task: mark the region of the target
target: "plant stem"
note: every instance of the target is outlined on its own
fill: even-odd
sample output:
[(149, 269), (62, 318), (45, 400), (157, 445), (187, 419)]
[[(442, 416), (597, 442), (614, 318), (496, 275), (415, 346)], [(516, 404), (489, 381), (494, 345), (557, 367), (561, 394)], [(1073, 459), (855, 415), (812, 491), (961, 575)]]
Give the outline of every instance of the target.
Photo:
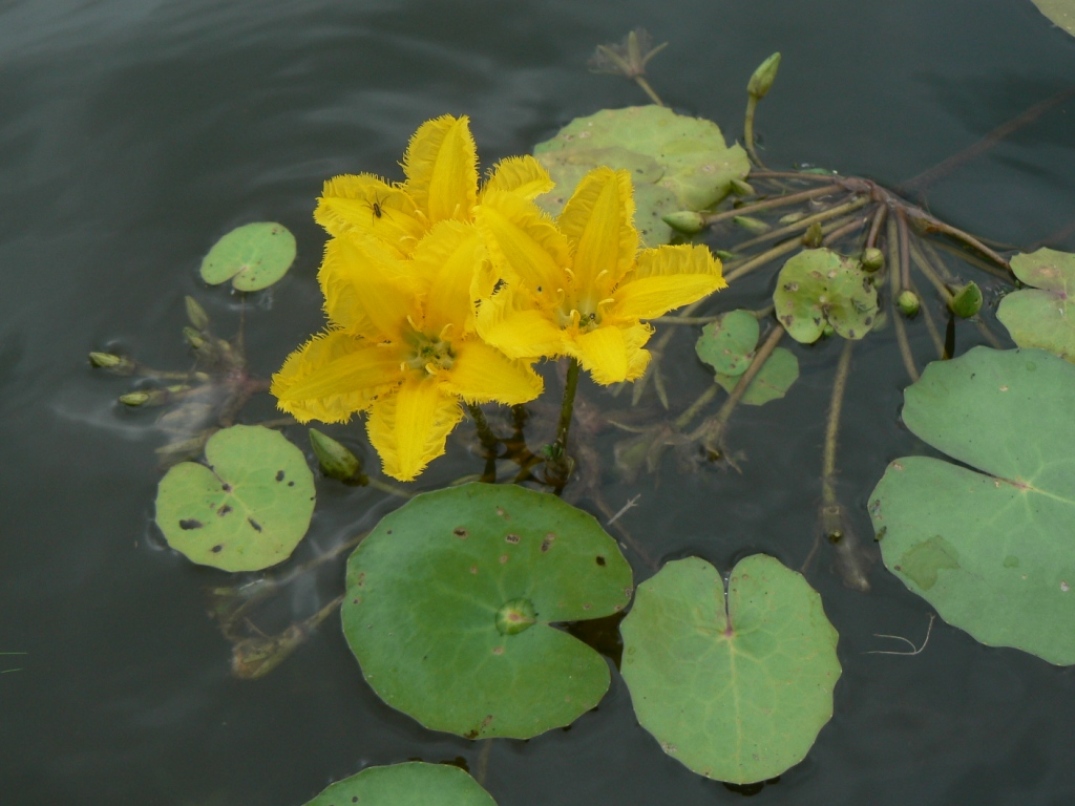
[(664, 105), (661, 99), (653, 89), (643, 75), (637, 75), (633, 77), (637, 84), (656, 105), (663, 107)]
[(498, 450), (499, 440), (493, 433), (483, 412), (477, 404), (467, 402), (466, 406), (475, 424), (480, 443), (484, 451), (486, 463), (481, 479), (483, 482), (490, 483), (496, 482), (496, 461)]
[(834, 230), (824, 237), (822, 241), (822, 245), (827, 247), (836, 242), (850, 233), (860, 229), (866, 224), (869, 219), (866, 216), (853, 219), (846, 224)]
[(728, 421), (745, 392), (776, 347), (787, 330), (778, 322), (757, 351), (750, 365), (740, 378), (727, 399), (717, 413), (700, 424), (689, 436), (690, 441), (701, 440), (706, 453), (717, 458), (721, 455), (719, 444)]
[(720, 386), (714, 381), (673, 423), (673, 427), (676, 431), (680, 431), (687, 427), (701, 409), (711, 401), (716, 395)]
[(765, 169), (764, 165), (757, 153), (755, 147), (754, 118), (759, 98), (752, 94), (748, 94), (748, 100), (744, 120), (744, 137), (746, 148), (752, 162), (760, 168)]
[(897, 306), (896, 301), (899, 294), (899, 275), (896, 268), (900, 265), (900, 257), (897, 236), (897, 223), (891, 215), (887, 220), (886, 233), (887, 256), (886, 260), (890, 283), (890, 311), (902, 360), (909, 375), (913, 381), (917, 381), (918, 375), (910, 348), (902, 315)]
[(749, 214), (792, 204), (839, 191), (842, 187), (837, 184), (831, 184), (823, 187), (775, 197), (736, 208), (704, 216), (705, 224), (710, 225), (738, 216)]
[(567, 370), (564, 393), (558, 425), (556, 439), (552, 446), (551, 456), (546, 460), (547, 478), (558, 494), (562, 490), (570, 476), (571, 464), (567, 449), (580, 368), (579, 360), (570, 358)]
[(869, 203), (869, 196), (854, 196), (850, 201), (829, 207), (815, 214), (804, 218), (791, 224), (737, 244), (731, 247), (731, 251), (736, 252), (748, 247), (804, 231), (815, 222), (823, 222), (856, 210)]
[(910, 289), (910, 273), (909, 262), (910, 258), (909, 237), (906, 215), (902, 209), (897, 208), (896, 213), (897, 226), (899, 235), (900, 279), (900, 290)]
[(869, 232), (866, 239), (865, 248), (872, 248), (876, 246), (877, 239), (880, 233), (880, 229), (886, 217), (887, 210), (887, 206), (883, 204), (879, 204), (874, 215)]

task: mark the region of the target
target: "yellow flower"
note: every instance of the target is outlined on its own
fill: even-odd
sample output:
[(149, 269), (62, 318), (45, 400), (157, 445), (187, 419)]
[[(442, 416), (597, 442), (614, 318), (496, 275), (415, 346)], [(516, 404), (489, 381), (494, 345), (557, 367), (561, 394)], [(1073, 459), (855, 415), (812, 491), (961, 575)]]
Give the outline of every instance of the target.
[(446, 115), (423, 123), (410, 140), (402, 165), (406, 179), (401, 183), (390, 183), (371, 174), (343, 175), (327, 181), (314, 214), (317, 221), (333, 236), (360, 233), (371, 235), (402, 255), (409, 255), (426, 232), (443, 220), (472, 221), (473, 208), (487, 191), (508, 191), (532, 198), (551, 189), (554, 185), (545, 169), (532, 156), (512, 157), (498, 163), (484, 187), (479, 189), (476, 145), (470, 132), (468, 118)]
[(555, 224), (533, 202), (510, 193), (488, 189), (475, 216), (494, 265), (507, 282), (490, 297), (482, 300), (476, 324), (482, 337), (510, 357), (520, 359), (562, 355), (574, 357), (601, 385), (639, 378), (645, 370), (651, 355), (644, 347), (653, 328), (639, 320), (656, 317), (726, 286), (719, 263), (705, 246), (665, 246), (639, 251), (639, 236), (633, 225), (634, 207), (630, 177), (627, 172), (598, 167), (583, 178)]
[(406, 481), (415, 478), (432, 459), (444, 453), (446, 437), (462, 417), (460, 402), (521, 404), (539, 396), (543, 383), (527, 362), (510, 359), (478, 338), (475, 332), (474, 300), (491, 292), (494, 280), (488, 272), (477, 271), (486, 254), (474, 225), (443, 219), (414, 247), (411, 258), (403, 259), (376, 239), (344, 235), (330, 240), (319, 275), (331, 328), (293, 353), (273, 379), (271, 390), (280, 408), (304, 422), (314, 419), (331, 422), (345, 421), (356, 412), (368, 411), (367, 432), (387, 475)]

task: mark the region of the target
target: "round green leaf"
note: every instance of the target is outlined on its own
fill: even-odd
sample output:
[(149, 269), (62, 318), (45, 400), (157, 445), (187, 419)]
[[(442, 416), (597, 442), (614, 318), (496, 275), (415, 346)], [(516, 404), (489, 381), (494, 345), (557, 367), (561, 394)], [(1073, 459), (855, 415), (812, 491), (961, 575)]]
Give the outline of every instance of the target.
[[(794, 354), (782, 347), (778, 347), (772, 353), (747, 387), (740, 400), (743, 404), (759, 406), (776, 399), (782, 398), (790, 387), (799, 378), (799, 362)], [(717, 373), (714, 380), (730, 394), (739, 382), (740, 375), (726, 375)]]
[(732, 181), (743, 179), (749, 171), (749, 160), (740, 145), (728, 147), (718, 126), (710, 121), (677, 114), (664, 107), (645, 106), (601, 111), (591, 116), (576, 118), (550, 140), (536, 145), (533, 153), (544, 164), (557, 184), (555, 191), (539, 201), (552, 215), (558, 214), (583, 175), (593, 168), (607, 166), (630, 171), (635, 187), (636, 223), (646, 245), (653, 246), (670, 240), (673, 230), (662, 220), (665, 215), (683, 210), (698, 211), (714, 205), (729, 192)]
[(868, 275), (862, 271), (858, 262), (826, 248), (801, 251), (786, 262), (780, 272), (773, 298), (777, 316), (793, 338), (801, 343), (811, 344), (823, 335), (826, 321), (842, 337), (854, 340), (861, 339), (870, 331), (877, 314), (877, 295)]
[(417, 762), (409, 762), (394, 765), (370, 767), (355, 775), (332, 784), (304, 806), (350, 806), (355, 803), (364, 806), (406, 806), (410, 804), (421, 804), (425, 806), (495, 806), (495, 801), (473, 778), (460, 768), (448, 765)]
[(1075, 309), (1071, 302), (1075, 292), (1075, 255), (1042, 247), (1034, 253), (1014, 256), (1010, 262), (1012, 270), (1021, 281), (1032, 288), (1011, 292), (1001, 302), (997, 314), (1018, 346), (1042, 348), (1069, 361), (1075, 362)]
[(200, 270), (203, 280), (210, 285), (220, 284), (230, 279), (238, 291), (254, 291), (263, 289), (278, 281), (287, 272), (296, 257), (296, 242), (291, 232), (281, 224), (270, 222), (255, 222), (238, 227), (225, 235), (215, 244), (203, 260)]
[(1055, 24), (1071, 35), (1075, 36), (1075, 0), (1032, 0), (1039, 11)]
[(550, 495), (511, 485), (470, 484), (420, 495), (382, 520), (349, 558), (342, 615), (345, 635), (370, 685), (383, 700), (429, 727), (473, 738), (502, 737), (528, 738), (573, 721), (600, 701), (610, 683), (608, 664), (594, 650), (550, 624), (604, 617), (625, 608), (632, 593), (632, 571), (616, 545), (592, 517)]
[(1020, 648), (1056, 664), (1075, 664), (1075, 421), (1072, 416), (1075, 393), (1075, 367), (1052, 354), (1032, 349), (999, 351), (978, 346), (956, 360), (932, 363), (905, 394), (904, 422), (918, 436), (969, 468), (930, 457), (905, 457), (891, 463), (872, 494), (869, 509), (886, 564), (911, 590), (929, 600), (941, 617), (986, 644)]
[(640, 585), (634, 606), (620, 627), (624, 642), (622, 669), (640, 724), (656, 738), (664, 751), (698, 774), (739, 785), (773, 778), (803, 759), (832, 713), (832, 691), (842, 670), (836, 656), (837, 633), (824, 614), (820, 598), (802, 576), (766, 555), (755, 555), (738, 562), (730, 577), (726, 596), (720, 573), (703, 559), (691, 558), (667, 563), (656, 576)]
[(216, 432), (205, 445), (206, 465), (186, 461), (172, 467), (161, 480), (156, 499), (156, 521), (170, 546), (197, 563), (231, 571), (261, 570), (287, 559), (308, 529), (314, 506), (314, 480), (302, 453), (280, 433), (261, 426), (238, 425)]
[(754, 356), (760, 330), (757, 318), (747, 310), (735, 310), (725, 314), (718, 320), (704, 326), (696, 344), (696, 353), (701, 360), (712, 367), (717, 374), (729, 376), (739, 376), (748, 368)]

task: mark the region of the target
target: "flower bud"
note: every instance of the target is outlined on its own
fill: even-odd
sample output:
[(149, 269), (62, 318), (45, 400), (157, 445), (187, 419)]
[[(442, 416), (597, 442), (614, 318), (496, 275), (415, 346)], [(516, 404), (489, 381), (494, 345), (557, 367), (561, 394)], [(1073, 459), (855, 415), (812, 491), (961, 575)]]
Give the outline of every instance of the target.
[(983, 301), (983, 295), (976, 283), (972, 282), (953, 292), (953, 296), (949, 303), (950, 310), (956, 315), (962, 318), (969, 318), (975, 315), (980, 311)]
[(754, 72), (749, 80), (747, 90), (749, 95), (758, 100), (764, 98), (771, 88), (776, 78), (782, 54), (776, 52), (763, 61)]
[(134, 362), (129, 358), (110, 353), (93, 351), (89, 353), (88, 357), (91, 364), (94, 367), (106, 369), (116, 374), (125, 375), (129, 375), (134, 373), (136, 367)]
[(861, 263), (863, 270), (872, 273), (877, 271), (883, 268), (885, 262), (883, 252), (879, 249), (872, 247), (864, 251), (861, 259)]
[(204, 331), (208, 330), (210, 320), (203, 307), (192, 297), (188, 295), (185, 299), (186, 312), (188, 319), (193, 327), (200, 331)]
[(729, 187), (731, 192), (737, 196), (753, 196), (757, 195), (755, 189), (747, 182), (737, 178), (730, 179)]
[(357, 457), (345, 446), (314, 428), (309, 428), (309, 437), (311, 445), (323, 472), (328, 476), (346, 482), (350, 481), (363, 484), (367, 481), (361, 471), (361, 464)]
[(808, 249), (815, 249), (821, 247), (824, 235), (820, 222), (816, 221), (808, 227), (803, 234), (801, 240), (804, 247)]
[(904, 316), (908, 318), (913, 318), (919, 312), (920, 306), (920, 301), (918, 296), (913, 291), (904, 289), (898, 296), (896, 302), (899, 309)]
[(759, 219), (748, 216), (735, 216), (732, 220), (735, 224), (749, 233), (755, 235), (760, 235), (768, 232), (771, 228), (769, 224)]
[(700, 231), (706, 226), (705, 219), (697, 212), (684, 210), (668, 214), (662, 217), (664, 222), (677, 231), (686, 234), (694, 234)]
[(117, 401), (129, 407), (150, 406), (164, 405), (171, 397), (170, 392), (165, 389), (153, 388), (155, 389), (136, 390), (120, 396)]

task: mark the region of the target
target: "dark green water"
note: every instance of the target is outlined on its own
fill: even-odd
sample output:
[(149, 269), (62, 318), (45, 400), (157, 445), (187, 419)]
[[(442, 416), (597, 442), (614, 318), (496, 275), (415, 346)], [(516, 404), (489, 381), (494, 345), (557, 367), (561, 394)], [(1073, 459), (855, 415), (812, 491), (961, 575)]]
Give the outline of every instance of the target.
[[(309, 215), (324, 178), (342, 172), (394, 173), (407, 138), (422, 120), (448, 112), (470, 114), (484, 164), (529, 149), (575, 115), (645, 101), (631, 84), (584, 70), (591, 49), (641, 24), (672, 46), (652, 63), (651, 79), (668, 104), (719, 121), (729, 137), (740, 136), (745, 81), (759, 60), (780, 49), (785, 65), (758, 121), (770, 164), (815, 163), (897, 184), (975, 142), (991, 129), (1075, 82), (1075, 41), (1049, 26), (1029, 2), (802, 0), (630, 2), (207, 2), (25, 0), (0, 4), (0, 557), (0, 650), (30, 653), (0, 660), (0, 698), (0, 803), (300, 805), (330, 782), (371, 764), (462, 759), (474, 769), (478, 746), (426, 730), (380, 703), (367, 688), (333, 621), (273, 674), (253, 683), (230, 678), (228, 646), (205, 615), (205, 587), (223, 579), (165, 550), (152, 522), (159, 434), (152, 413), (121, 411), (113, 401), (127, 385), (89, 370), (85, 351), (118, 345), (156, 366), (184, 367), (183, 296), (197, 295), (226, 333), (238, 325), (234, 301), (197, 280), (200, 257), (221, 234), (247, 220), (279, 220), (296, 232), (300, 258), (288, 278), (247, 314), (247, 341), (255, 370), (267, 374), (322, 321), (315, 273), (324, 236)], [(1026, 654), (982, 647), (962, 632), (938, 622), (926, 651), (914, 658), (863, 654), (889, 646), (872, 634), (924, 635), (930, 608), (877, 566), (868, 596), (844, 588), (824, 556), (809, 574), (842, 638), (835, 714), (806, 760), (755, 796), (764, 804), (1046, 804), (1075, 802), (1075, 678)], [(614, 506), (641, 492), (628, 526), (661, 559), (697, 553), (727, 570), (739, 556), (763, 550), (798, 568), (814, 537), (824, 413), (839, 348), (832, 343), (799, 352), (804, 375), (787, 400), (737, 414), (731, 443), (746, 454), (742, 473), (710, 471), (624, 485), (609, 472), (606, 494)], [(626, 690), (616, 674), (608, 698), (568, 730), (492, 747), (486, 785), (501, 806), (738, 803), (743, 795), (694, 775), (665, 755), (635, 722)], [(1069, 101), (929, 188), (930, 207), (955, 224), (1027, 248), (1070, 225), (1075, 194), (1074, 102)], [(845, 418), (841, 494), (856, 507), (856, 528), (871, 534), (862, 506), (889, 458), (919, 448), (897, 421), (904, 376), (884, 334), (859, 348)], [(372, 524), (385, 508), (377, 494), (323, 485), (308, 550), (327, 547)], [(324, 574), (290, 593), (287, 607), (304, 615), (336, 595), (338, 579)], [(458, 443), (421, 482), (431, 488), (474, 468)], [(765, 290), (761, 279), (728, 291), (720, 307), (758, 303)], [(684, 398), (703, 381), (692, 364), (681, 369)], [(588, 387), (582, 393), (599, 408), (610, 400)], [(976, 342), (966, 328), (959, 349)]]

